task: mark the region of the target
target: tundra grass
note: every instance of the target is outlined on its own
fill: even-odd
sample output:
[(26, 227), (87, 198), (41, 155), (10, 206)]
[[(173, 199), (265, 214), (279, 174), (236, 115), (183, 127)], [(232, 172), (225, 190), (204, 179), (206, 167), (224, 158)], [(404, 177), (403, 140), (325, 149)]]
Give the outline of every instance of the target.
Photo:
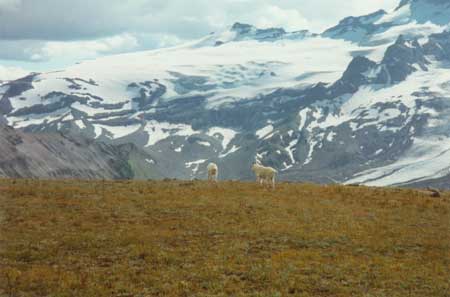
[(260, 187), (254, 183), (222, 182), (216, 186), (205, 182), (66, 181), (0, 180), (0, 296), (249, 296), (363, 296), (368, 297), (425, 296), (450, 297), (450, 195), (445, 192), (441, 198), (431, 198), (418, 191), (411, 190), (282, 183), (274, 191)]

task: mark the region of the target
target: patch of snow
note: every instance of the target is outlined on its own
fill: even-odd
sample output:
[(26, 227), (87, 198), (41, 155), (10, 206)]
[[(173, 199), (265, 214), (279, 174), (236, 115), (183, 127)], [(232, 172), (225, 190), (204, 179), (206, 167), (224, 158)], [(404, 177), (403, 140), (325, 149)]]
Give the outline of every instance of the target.
[(385, 150), (382, 149), (377, 150), (374, 154), (375, 155), (379, 155)]
[(208, 142), (204, 141), (197, 141), (197, 143), (203, 146), (209, 147), (212, 145)]
[(274, 129), (273, 125), (268, 125), (256, 131), (256, 136), (260, 139), (265, 138), (270, 135), (273, 131)]
[(290, 158), (291, 162), (291, 164), (295, 164), (295, 162), (296, 162), (293, 154), (293, 150), (298, 143), (298, 139), (295, 139), (291, 141), (286, 149), (286, 151), (288, 154)]
[(149, 137), (146, 147), (154, 145), (160, 141), (165, 139), (171, 136), (190, 136), (198, 133), (193, 130), (190, 125), (182, 124), (174, 124), (166, 122), (158, 122), (153, 120), (146, 123), (144, 130), (148, 133)]
[(309, 112), (309, 109), (305, 108), (306, 109), (302, 109), (299, 113), (300, 120), (299, 127), (299, 131), (301, 131), (305, 126), (306, 121), (308, 112)]
[(313, 154), (316, 147), (319, 143), (320, 142), (316, 139), (310, 139), (309, 144), (309, 149), (307, 157), (303, 164), (303, 165), (307, 165), (307, 164), (311, 163), (311, 162), (313, 158)]
[(82, 120), (76, 120), (75, 123), (80, 129), (85, 129), (86, 127), (86, 126)]
[(98, 134), (97, 132), (100, 131), (104, 130), (105, 131), (111, 134), (106, 136), (112, 139), (118, 139), (124, 137), (133, 133), (140, 129), (140, 125), (138, 124), (132, 125), (118, 126), (114, 126), (98, 124), (94, 124), (95, 129), (96, 136), (97, 137), (102, 133)]
[(206, 159), (201, 159), (199, 160), (185, 163), (186, 168), (190, 168), (192, 171), (194, 175), (198, 172), (199, 168), (199, 166), (207, 161)]
[(97, 138), (102, 134), (103, 130), (100, 126), (96, 125), (94, 125), (94, 131), (95, 137), (93, 138)]
[(234, 139), (237, 134), (237, 132), (231, 129), (219, 127), (212, 127), (205, 133), (210, 136), (218, 138), (217, 135), (221, 135), (222, 137), (222, 147), (224, 151), (228, 146), (230, 142)]
[(240, 147), (238, 147), (235, 145), (233, 145), (231, 149), (228, 151), (224, 153), (219, 155), (219, 158), (224, 158), (228, 156), (229, 155), (234, 153), (240, 149)]
[(328, 142), (332, 142), (337, 134), (336, 132), (332, 131), (327, 135), (327, 138), (326, 138)]
[(181, 145), (180, 147), (174, 149), (174, 151), (179, 153), (183, 151), (182, 150), (184, 146), (185, 145)]
[(66, 108), (49, 113), (35, 114), (13, 117), (7, 117), (8, 124), (18, 129), (27, 127), (33, 125), (37, 125), (50, 124), (59, 121), (61, 117), (65, 117), (71, 115), (71, 111)]

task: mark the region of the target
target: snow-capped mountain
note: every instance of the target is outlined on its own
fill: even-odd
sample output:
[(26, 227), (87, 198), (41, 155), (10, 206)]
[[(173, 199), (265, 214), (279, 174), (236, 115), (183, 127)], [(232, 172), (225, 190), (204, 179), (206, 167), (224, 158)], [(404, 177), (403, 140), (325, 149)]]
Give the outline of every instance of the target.
[(304, 30), (292, 32), (287, 32), (282, 28), (274, 28), (260, 29), (248, 24), (239, 23), (235, 23), (230, 29), (224, 32), (212, 33), (207, 37), (196, 43), (197, 46), (220, 46), (226, 43), (238, 41), (247, 41), (252, 40), (262, 42), (270, 42), (282, 40), (301, 40), (310, 37), (314, 37), (319, 35), (309, 32), (308, 30)]
[(405, 0), (392, 12), (379, 11), (367, 16), (346, 18), (336, 26), (319, 35), (305, 31), (287, 32), (282, 28), (260, 29), (239, 22), (226, 31), (211, 34), (202, 39), (174, 48), (111, 56), (81, 63), (57, 72), (35, 74), (0, 85), (0, 109), (10, 125), (30, 132), (53, 131), (76, 133), (92, 139), (116, 144), (133, 143), (146, 152), (146, 157), (140, 161), (159, 177), (202, 178), (207, 164), (210, 160), (219, 164), (222, 179), (251, 179), (250, 165), (256, 160), (279, 169), (281, 179), (326, 182), (364, 183), (371, 185), (402, 185), (446, 178), (450, 169), (450, 110), (450, 33), (446, 31), (450, 18), (448, 2), (435, 0)]
[(442, 32), (443, 28), (447, 27), (450, 21), (450, 2), (446, 0), (403, 0), (393, 12), (387, 13), (383, 9), (365, 16), (353, 17), (348, 17), (344, 19), (337, 25), (325, 31), (322, 35), (326, 37), (348, 40), (369, 46), (392, 42), (400, 35), (406, 36), (408, 38), (422, 38), (434, 33)]

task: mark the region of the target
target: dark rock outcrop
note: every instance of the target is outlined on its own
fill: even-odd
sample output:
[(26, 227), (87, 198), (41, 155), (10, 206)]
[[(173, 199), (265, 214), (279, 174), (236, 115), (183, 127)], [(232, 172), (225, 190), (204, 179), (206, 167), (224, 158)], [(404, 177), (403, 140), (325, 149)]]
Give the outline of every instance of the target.
[(412, 40), (408, 40), (403, 36), (399, 36), (396, 42), (387, 49), (381, 64), (384, 71), (380, 73), (377, 82), (385, 84), (394, 83), (392, 84), (398, 83), (406, 79), (407, 76), (420, 69), (426, 71), (429, 63), (425, 56), (425, 51), (416, 39)]
[(430, 35), (428, 42), (424, 46), (424, 50), (427, 55), (431, 55), (435, 57), (435, 59), (442, 61), (443, 60), (450, 60), (450, 31), (446, 31), (444, 32)]

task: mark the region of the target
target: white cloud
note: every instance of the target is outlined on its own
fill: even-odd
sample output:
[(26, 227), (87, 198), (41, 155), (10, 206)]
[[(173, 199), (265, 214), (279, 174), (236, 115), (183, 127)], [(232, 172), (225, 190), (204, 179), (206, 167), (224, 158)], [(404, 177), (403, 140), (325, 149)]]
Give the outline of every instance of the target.
[(23, 69), (16, 67), (7, 67), (0, 65), (0, 81), (12, 80), (17, 79), (21, 77), (26, 76), (29, 72)]
[(301, 29), (309, 28), (309, 22), (298, 10), (294, 9), (285, 9), (275, 5), (269, 4), (271, 5), (264, 5), (254, 10), (249, 11), (245, 14), (241, 16), (239, 21), (250, 23), (260, 28), (282, 27), (289, 31), (293, 31)]
[(53, 42), (46, 42), (39, 53), (36, 53), (34, 59), (37, 60), (46, 60), (54, 58), (65, 57), (65, 58), (69, 57), (87, 59), (96, 57), (100, 55), (118, 53), (134, 50), (139, 46), (138, 40), (132, 34), (122, 34), (116, 36), (90, 41)]
[(11, 59), (33, 61), (37, 62), (63, 58), (67, 60), (70, 59), (87, 59), (97, 57), (101, 55), (128, 52), (134, 50), (139, 46), (139, 42), (137, 38), (131, 34), (126, 33), (119, 35), (94, 40), (82, 41), (36, 41), (32, 40), (14, 41), (0, 41), (0, 57)]
[(159, 47), (171, 46), (180, 42), (201, 37), (213, 31), (223, 30), (237, 21), (250, 23), (260, 27), (282, 27), (290, 31), (305, 29), (320, 32), (333, 25), (346, 16), (366, 14), (382, 8), (387, 9), (395, 7), (400, 0), (381, 0), (373, 1), (351, 0), (224, 0), (126, 0), (0, 0), (0, 59), (27, 61), (47, 61), (60, 58), (76, 60), (95, 57), (101, 55)]
[(152, 34), (147, 37), (151, 40), (152, 40), (155, 47), (159, 48), (166, 47), (170, 47), (181, 43), (186, 40), (181, 39), (175, 35), (169, 34)]

